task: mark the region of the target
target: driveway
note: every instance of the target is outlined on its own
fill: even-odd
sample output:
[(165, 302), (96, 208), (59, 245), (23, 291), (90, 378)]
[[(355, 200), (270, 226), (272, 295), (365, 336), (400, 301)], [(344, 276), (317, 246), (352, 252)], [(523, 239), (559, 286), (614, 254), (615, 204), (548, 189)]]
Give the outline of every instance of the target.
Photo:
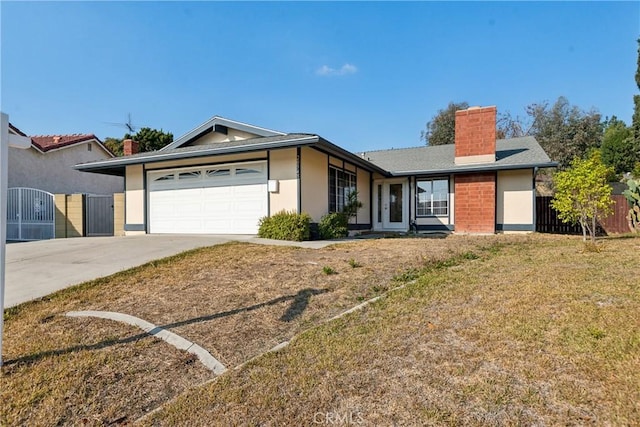
[(6, 274), (5, 307), (9, 307), (44, 296), (61, 289), (90, 280), (105, 276), (161, 258), (199, 247), (219, 244), (234, 240), (250, 240), (253, 236), (203, 236), (169, 235), (143, 235), (124, 237), (103, 237), (60, 239), (8, 244), (6, 256)]
[(142, 235), (122, 237), (101, 237), (58, 239), (8, 244), (6, 256), (6, 274), (5, 307), (11, 307), (30, 300), (42, 297), (61, 289), (90, 280), (105, 276), (155, 260), (195, 248), (220, 244), (231, 241), (248, 241), (259, 244), (294, 245), (313, 248), (319, 248), (336, 242), (319, 241), (305, 242), (287, 242), (262, 239), (247, 235)]

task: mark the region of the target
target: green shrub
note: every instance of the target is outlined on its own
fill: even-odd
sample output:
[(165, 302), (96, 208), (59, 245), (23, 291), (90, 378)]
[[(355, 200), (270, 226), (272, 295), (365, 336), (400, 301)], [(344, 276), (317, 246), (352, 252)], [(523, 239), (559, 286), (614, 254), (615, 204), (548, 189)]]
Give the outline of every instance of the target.
[(264, 217), (260, 219), (258, 236), (262, 238), (276, 239), (280, 240), (301, 241), (310, 239), (310, 227), (311, 217), (305, 213), (300, 214), (283, 210), (269, 217)]
[(343, 212), (335, 212), (324, 215), (321, 219), (318, 225), (318, 231), (321, 239), (330, 239), (346, 237), (348, 234), (348, 218)]

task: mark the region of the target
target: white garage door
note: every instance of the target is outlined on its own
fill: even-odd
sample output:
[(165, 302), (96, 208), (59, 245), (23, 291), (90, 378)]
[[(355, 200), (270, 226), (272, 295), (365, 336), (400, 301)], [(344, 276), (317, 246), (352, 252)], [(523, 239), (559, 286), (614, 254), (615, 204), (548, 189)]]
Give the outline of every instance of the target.
[(248, 163), (156, 171), (148, 172), (147, 180), (149, 189), (149, 224), (151, 233), (223, 234), (257, 234), (259, 219), (267, 215), (267, 162), (252, 162)]

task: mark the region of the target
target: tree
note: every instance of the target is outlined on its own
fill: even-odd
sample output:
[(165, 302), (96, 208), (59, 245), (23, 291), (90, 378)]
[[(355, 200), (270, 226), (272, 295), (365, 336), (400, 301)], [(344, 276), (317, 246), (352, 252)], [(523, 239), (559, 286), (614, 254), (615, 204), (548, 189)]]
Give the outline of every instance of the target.
[(532, 124), (526, 134), (534, 136), (553, 160), (558, 162), (560, 169), (566, 168), (574, 157), (585, 157), (591, 149), (600, 147), (602, 136), (602, 126), (600, 114), (594, 110), (586, 112), (576, 106), (572, 106), (566, 98), (561, 96), (552, 107), (546, 102), (538, 104), (534, 103), (525, 108)]
[(455, 112), (459, 110), (464, 110), (470, 107), (467, 102), (462, 102), (458, 103), (450, 102), (445, 109), (438, 110), (437, 114), (426, 124), (426, 130), (421, 132), (421, 139), (425, 141), (427, 145), (431, 146), (449, 144), (455, 143)]
[(602, 219), (612, 212), (611, 188), (608, 184), (607, 176), (611, 173), (611, 169), (602, 163), (600, 151), (594, 149), (586, 159), (575, 157), (567, 170), (561, 171), (554, 176), (555, 196), (551, 203), (552, 207), (558, 211), (558, 216), (562, 221), (574, 224), (578, 221), (582, 228), (584, 242), (588, 231), (592, 243), (595, 243), (595, 237), (597, 221)]
[(120, 139), (112, 137), (107, 137), (104, 141), (104, 145), (116, 156), (122, 156), (123, 154), (123, 139)]
[(622, 121), (613, 116), (606, 124), (601, 147), (602, 157), (604, 164), (613, 168), (616, 174), (620, 174), (632, 171), (638, 158), (638, 153), (634, 143), (633, 134), (633, 130)]
[(132, 139), (139, 143), (139, 152), (145, 152), (158, 150), (173, 142), (173, 133), (165, 133), (162, 129), (158, 130), (145, 127), (139, 130), (136, 134), (132, 135), (128, 133), (122, 138), (106, 137), (103, 144), (117, 156), (123, 156), (123, 143), (124, 139)]
[(496, 139), (504, 139), (520, 137), (525, 136), (526, 132), (522, 121), (519, 117), (513, 118), (509, 112), (503, 113), (498, 113), (498, 116), (496, 126)]
[(173, 133), (165, 133), (161, 128), (160, 130), (143, 127), (134, 135), (126, 134), (124, 139), (132, 139), (139, 143), (139, 151), (141, 152), (156, 151), (173, 142)]

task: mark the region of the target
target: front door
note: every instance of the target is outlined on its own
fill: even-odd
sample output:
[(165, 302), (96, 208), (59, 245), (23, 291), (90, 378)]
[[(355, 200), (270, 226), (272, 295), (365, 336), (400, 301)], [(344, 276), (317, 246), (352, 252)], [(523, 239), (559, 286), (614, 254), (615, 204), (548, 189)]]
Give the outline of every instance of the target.
[(406, 231), (408, 228), (408, 188), (406, 179), (398, 180), (384, 180), (376, 181), (374, 185), (374, 217), (374, 229), (383, 231), (387, 230), (391, 231), (398, 230)]

